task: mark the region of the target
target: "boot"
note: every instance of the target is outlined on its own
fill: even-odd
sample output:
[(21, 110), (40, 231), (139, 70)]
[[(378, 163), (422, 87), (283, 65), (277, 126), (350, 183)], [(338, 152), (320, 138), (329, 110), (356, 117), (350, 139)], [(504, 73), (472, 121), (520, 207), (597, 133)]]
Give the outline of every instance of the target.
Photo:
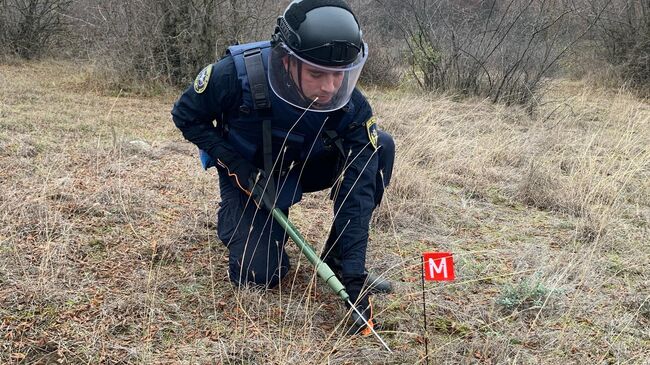
[[(371, 272), (370, 273), (366, 272), (366, 281), (365, 285), (367, 286), (368, 290), (371, 294), (390, 293), (393, 291), (392, 283), (388, 279), (381, 275), (377, 275)], [(337, 277), (341, 280), (342, 276), (341, 260), (337, 258), (331, 257), (327, 257), (322, 260), (333, 270)]]
[[(346, 290), (350, 296), (350, 302), (354, 304), (356, 311), (352, 309), (350, 315), (350, 326), (348, 329), (348, 334), (353, 335), (359, 334), (363, 336), (371, 335), (371, 328), (375, 329), (372, 306), (370, 300), (370, 294), (364, 287), (367, 278), (363, 277), (348, 278), (344, 278), (344, 285), (346, 286)], [(346, 307), (351, 310), (350, 305), (346, 302)]]

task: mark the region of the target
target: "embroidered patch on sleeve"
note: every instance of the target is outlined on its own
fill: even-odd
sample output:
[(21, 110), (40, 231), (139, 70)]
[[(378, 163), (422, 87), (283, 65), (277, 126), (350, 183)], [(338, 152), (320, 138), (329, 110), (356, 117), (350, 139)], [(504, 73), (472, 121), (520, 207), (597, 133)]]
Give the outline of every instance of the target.
[(212, 69), (212, 64), (207, 66), (197, 75), (197, 76), (194, 82), (194, 88), (195, 92), (199, 94), (205, 91), (209, 82)]
[(371, 117), (366, 123), (366, 127), (368, 135), (370, 142), (375, 149), (379, 148), (378, 147), (378, 133), (376, 121), (374, 117)]

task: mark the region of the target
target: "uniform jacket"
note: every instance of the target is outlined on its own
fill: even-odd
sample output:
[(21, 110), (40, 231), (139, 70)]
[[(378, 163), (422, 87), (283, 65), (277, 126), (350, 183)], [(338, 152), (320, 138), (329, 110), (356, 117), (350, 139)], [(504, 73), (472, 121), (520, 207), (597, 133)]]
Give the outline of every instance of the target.
[(172, 111), (173, 121), (187, 139), (203, 150), (203, 160), (205, 169), (213, 165), (228, 170), (244, 159), (263, 170), (262, 149), (262, 117), (272, 118), (273, 153), (278, 191), (277, 206), (284, 209), (300, 201), (302, 194), (300, 179), (300, 167), (303, 162), (335, 147), (325, 135), (323, 130), (333, 130), (340, 136), (342, 151), (341, 161), (345, 166), (341, 184), (334, 196), (335, 227), (340, 236), (338, 240), (347, 263), (344, 271), (358, 272), (364, 270), (369, 220), (375, 205), (375, 197), (377, 165), (377, 153), (370, 139), (366, 124), (372, 116), (372, 111), (365, 97), (356, 88), (348, 104), (338, 111), (326, 113), (305, 111), (294, 107), (282, 101), (269, 89), (272, 114), (262, 116), (254, 111), (242, 54), (245, 49), (262, 47), (265, 69), (269, 42), (259, 42), (252, 44), (231, 47), (227, 56), (210, 66), (210, 72), (202, 71), (194, 85), (189, 87), (175, 104)]

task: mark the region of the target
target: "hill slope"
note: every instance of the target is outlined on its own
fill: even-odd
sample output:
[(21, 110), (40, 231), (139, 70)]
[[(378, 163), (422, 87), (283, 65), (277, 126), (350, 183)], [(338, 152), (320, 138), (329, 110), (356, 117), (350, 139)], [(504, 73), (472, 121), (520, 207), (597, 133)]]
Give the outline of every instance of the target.
[[(395, 281), (397, 293), (374, 297), (384, 337), (396, 353), (388, 356), (374, 338), (351, 338), (343, 335), (344, 308), (314, 276), (311, 269), (290, 242), (293, 269), (278, 291), (236, 290), (227, 280), (227, 251), (214, 235), (218, 194), (215, 173), (201, 171), (194, 147), (183, 141), (168, 116), (175, 94), (147, 98), (105, 93), (86, 65), (42, 63), (0, 67), (0, 184), (0, 362), (135, 363), (326, 363), (345, 364), (368, 363), (411, 364), (424, 361), (419, 255), (422, 251), (447, 250), (454, 252), (458, 279), (452, 284), (426, 284), (429, 350), (433, 363), (649, 363), (650, 345), (650, 106), (624, 93), (590, 90), (575, 82), (557, 82), (533, 118), (519, 110), (478, 101), (453, 102), (452, 98), (368, 91), (381, 127), (395, 135), (398, 155), (393, 183), (373, 221), (369, 257), (370, 266)], [(331, 218), (331, 205), (325, 192), (311, 195), (291, 211), (292, 218), (310, 242), (321, 249)]]

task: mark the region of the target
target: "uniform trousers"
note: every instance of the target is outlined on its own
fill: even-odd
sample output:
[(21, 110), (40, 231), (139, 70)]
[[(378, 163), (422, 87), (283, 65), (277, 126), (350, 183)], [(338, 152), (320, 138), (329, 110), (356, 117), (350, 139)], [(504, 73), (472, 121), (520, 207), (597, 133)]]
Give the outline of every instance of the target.
[[(217, 236), (229, 250), (229, 278), (236, 285), (250, 284), (272, 288), (278, 285), (290, 269), (290, 261), (284, 248), (288, 237), (284, 229), (277, 223), (266, 209), (257, 207), (249, 197), (234, 185), (231, 179), (222, 168), (218, 168), (221, 201), (217, 214)], [(303, 192), (312, 192), (331, 188), (341, 172), (341, 154), (337, 151), (317, 153), (304, 164), (300, 182)], [(375, 206), (380, 204), (385, 187), (389, 184), (392, 174), (395, 151), (394, 141), (388, 133), (378, 130), (378, 170), (376, 174)], [(334, 247), (328, 247), (335, 256), (341, 253)], [(288, 216), (290, 210), (284, 209), (284, 213)]]

